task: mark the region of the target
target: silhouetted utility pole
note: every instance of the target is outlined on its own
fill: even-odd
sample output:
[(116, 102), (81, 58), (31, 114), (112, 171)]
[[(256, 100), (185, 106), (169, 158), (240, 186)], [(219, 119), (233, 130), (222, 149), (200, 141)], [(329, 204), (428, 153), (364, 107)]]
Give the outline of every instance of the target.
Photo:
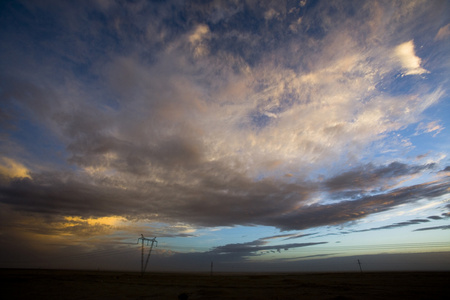
[[(139, 237), (137, 242), (138, 244), (140, 239), (141, 240), (142, 244), (141, 251), (141, 276), (143, 276), (145, 271), (148, 264), (149, 258), (151, 254), (151, 252), (155, 242), (156, 242), (156, 247), (157, 245), (156, 237), (152, 238), (154, 239), (145, 238), (142, 233), (140, 238)], [(148, 255), (146, 260), (145, 267), (144, 264), (144, 241), (148, 242), (147, 243), (147, 247), (149, 244), (150, 241), (151, 243), (151, 244)]]
[(361, 263), (359, 259), (358, 260), (357, 259), (358, 263), (360, 269), (361, 274), (362, 272)]

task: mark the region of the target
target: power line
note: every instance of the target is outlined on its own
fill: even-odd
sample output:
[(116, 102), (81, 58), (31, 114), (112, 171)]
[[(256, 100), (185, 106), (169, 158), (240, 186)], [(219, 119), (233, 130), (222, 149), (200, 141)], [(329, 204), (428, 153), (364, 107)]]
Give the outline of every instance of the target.
[[(320, 250), (327, 250), (329, 249), (334, 251), (341, 250), (349, 250), (356, 251), (371, 250), (402, 249), (417, 249), (415, 248), (421, 249), (426, 248), (424, 249), (437, 248), (446, 248), (450, 247), (450, 244), (447, 242), (430, 242), (426, 243), (416, 243), (382, 244), (375, 244), (344, 246), (335, 246), (337, 245), (329, 246), (317, 246), (313, 249)], [(290, 248), (289, 251), (294, 252), (300, 252), (309, 251), (310, 247), (305, 247), (303, 248)]]

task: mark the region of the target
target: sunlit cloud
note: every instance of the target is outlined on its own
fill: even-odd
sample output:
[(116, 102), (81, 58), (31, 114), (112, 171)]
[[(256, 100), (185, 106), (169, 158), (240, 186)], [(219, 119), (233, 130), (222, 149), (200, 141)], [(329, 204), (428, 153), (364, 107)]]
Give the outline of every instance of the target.
[(437, 136), (443, 129), (445, 129), (439, 121), (434, 121), (426, 124), (421, 122), (417, 127), (416, 130), (416, 134), (427, 133), (433, 133), (433, 137)]
[(27, 178), (31, 179), (30, 172), (26, 167), (13, 159), (5, 157), (1, 157), (0, 168), (0, 177), (4, 180), (10, 180), (16, 178)]
[(395, 49), (395, 55), (397, 56), (401, 63), (402, 68), (405, 70), (404, 75), (420, 75), (429, 72), (421, 67), (421, 59), (415, 55), (414, 44), (413, 40), (409, 41), (399, 45)]
[(208, 53), (208, 49), (204, 42), (202, 42), (206, 39), (210, 39), (210, 31), (207, 25), (201, 24), (203, 25), (198, 25), (195, 29), (195, 31), (190, 35), (189, 36), (189, 41), (194, 50), (194, 55), (196, 56), (200, 56), (205, 55)]

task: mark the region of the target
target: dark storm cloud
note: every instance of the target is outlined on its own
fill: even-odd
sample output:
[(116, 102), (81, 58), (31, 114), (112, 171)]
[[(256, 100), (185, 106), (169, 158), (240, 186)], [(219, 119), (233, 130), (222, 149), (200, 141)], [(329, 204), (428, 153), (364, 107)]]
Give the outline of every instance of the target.
[[(118, 171), (135, 175), (148, 175), (154, 167), (161, 168), (188, 167), (199, 163), (202, 157), (202, 150), (201, 144), (185, 136), (175, 137), (160, 141), (160, 143), (151, 145), (145, 144), (141, 145), (119, 140), (113, 137), (101, 134), (97, 135), (91, 133), (76, 139), (68, 148), (73, 154), (69, 159), (69, 162), (82, 166), (101, 167), (105, 166), (116, 169)], [(114, 152), (115, 158), (111, 160), (103, 155)]]
[(242, 224), (251, 225), (262, 224), (263, 220), (288, 212), (300, 202), (305, 201), (314, 190), (314, 184), (299, 183), (293, 184), (287, 184), (274, 181), (268, 179), (255, 182), (237, 173), (231, 171), (220, 167), (215, 170), (211, 170), (205, 173), (206, 177), (200, 173), (196, 178), (201, 178), (201, 182), (192, 188), (186, 187), (181, 187), (176, 206), (172, 206), (170, 216), (205, 226), (211, 226), (211, 222), (222, 225), (231, 225)]
[[(1, 202), (9, 205), (15, 209), (52, 215), (97, 216), (117, 215), (129, 218), (145, 218), (156, 214), (160, 220), (176, 222), (180, 221), (203, 226), (264, 225), (274, 226), (284, 230), (298, 230), (321, 226), (335, 225), (363, 218), (371, 214), (386, 211), (402, 204), (414, 202), (421, 199), (432, 199), (446, 194), (450, 185), (449, 181), (434, 182), (396, 189), (382, 194), (362, 197), (352, 201), (344, 201), (334, 204), (322, 205), (318, 204), (308, 205), (303, 204), (318, 187), (310, 183), (286, 184), (266, 179), (258, 182), (252, 181), (238, 173), (217, 165), (210, 166), (215, 170), (201, 169), (185, 174), (192, 177), (197, 181), (192, 186), (187, 184), (148, 182), (135, 186), (129, 185), (127, 189), (121, 188), (121, 183), (98, 177), (95, 182), (85, 181), (65, 173), (32, 174), (33, 179), (18, 179), (2, 185), (0, 191)], [(396, 226), (404, 226), (409, 224), (397, 224)]]
[(55, 215), (96, 216), (104, 216), (112, 214), (121, 214), (120, 210), (123, 208), (123, 199), (130, 199), (130, 205), (139, 198), (139, 193), (127, 192), (119, 189), (111, 188), (104, 189), (94, 185), (74, 179), (70, 175), (59, 173), (57, 174), (42, 174), (35, 176), (33, 180), (27, 179), (14, 180), (10, 184), (1, 187), (1, 201), (19, 210)]
[[(188, 180), (182, 184), (174, 182), (162, 183), (150, 180), (134, 185), (128, 182), (127, 189), (122, 186), (125, 182), (112, 180), (107, 177), (92, 178), (89, 181), (69, 173), (59, 173), (31, 174), (33, 179), (17, 179), (2, 185), (0, 189), (1, 202), (10, 205), (16, 209), (54, 215), (71, 215), (87, 217), (94, 216), (118, 215), (128, 217), (143, 217), (157, 214), (163, 219), (167, 218), (173, 221), (191, 221), (199, 225), (230, 225), (259, 223), (260, 218), (280, 214), (289, 209), (299, 201), (304, 201), (312, 190), (311, 185), (301, 184), (281, 184), (267, 180), (256, 183), (243, 176), (219, 165), (215, 164), (184, 174), (197, 182), (191, 187)], [(182, 172), (176, 171), (178, 177)]]
[(337, 192), (350, 189), (359, 192), (358, 189), (363, 189), (371, 187), (378, 186), (383, 183), (392, 182), (393, 179), (397, 179), (403, 176), (411, 175), (419, 173), (425, 170), (433, 169), (436, 165), (435, 164), (419, 165), (421, 166), (413, 165), (409, 165), (397, 162), (394, 162), (386, 166), (376, 166), (369, 164), (340, 174), (325, 181), (325, 187), (331, 191), (329, 192)]
[(244, 178), (235, 177), (231, 180), (225, 177), (218, 176), (216, 177), (209, 177), (198, 187), (201, 192), (196, 191), (192, 200), (182, 206), (183, 212), (180, 218), (185, 218), (190, 215), (190, 221), (204, 225), (209, 224), (211, 214), (216, 211), (221, 213), (213, 218), (217, 221), (222, 220), (222, 225), (239, 224), (252, 224), (271, 225), (283, 229), (304, 229), (313, 227), (339, 224), (365, 217), (373, 213), (386, 211), (405, 203), (411, 203), (424, 198), (431, 199), (446, 194), (449, 183), (445, 181), (412, 186), (393, 190), (375, 195), (363, 195), (352, 201), (343, 201), (335, 204), (323, 205), (316, 204), (310, 205), (301, 204), (319, 190), (319, 186), (311, 182), (292, 184), (281, 184), (275, 181), (267, 180), (256, 182), (249, 181)]
[(386, 193), (370, 196), (364, 196), (352, 201), (343, 201), (336, 204), (320, 205), (311, 205), (297, 210), (291, 213), (280, 216), (267, 220), (268, 224), (272, 225), (284, 230), (297, 230), (320, 226), (335, 225), (363, 218), (374, 213), (384, 212), (403, 204), (412, 203), (421, 199), (432, 199), (447, 194), (450, 183), (446, 181), (434, 182), (396, 189)]

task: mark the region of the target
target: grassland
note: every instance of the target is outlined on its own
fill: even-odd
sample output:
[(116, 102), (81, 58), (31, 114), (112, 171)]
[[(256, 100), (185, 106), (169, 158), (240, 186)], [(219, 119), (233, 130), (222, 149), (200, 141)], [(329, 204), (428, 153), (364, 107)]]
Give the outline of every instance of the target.
[(146, 273), (142, 278), (139, 273), (125, 272), (80, 271), (58, 270), (21, 270), (1, 269), (0, 274), (2, 293), (8, 297), (2, 299), (158, 299), (342, 299), (447, 299), (450, 294), (450, 272), (386, 272), (362, 273), (318, 273), (270, 274), (214, 274), (170, 273)]

